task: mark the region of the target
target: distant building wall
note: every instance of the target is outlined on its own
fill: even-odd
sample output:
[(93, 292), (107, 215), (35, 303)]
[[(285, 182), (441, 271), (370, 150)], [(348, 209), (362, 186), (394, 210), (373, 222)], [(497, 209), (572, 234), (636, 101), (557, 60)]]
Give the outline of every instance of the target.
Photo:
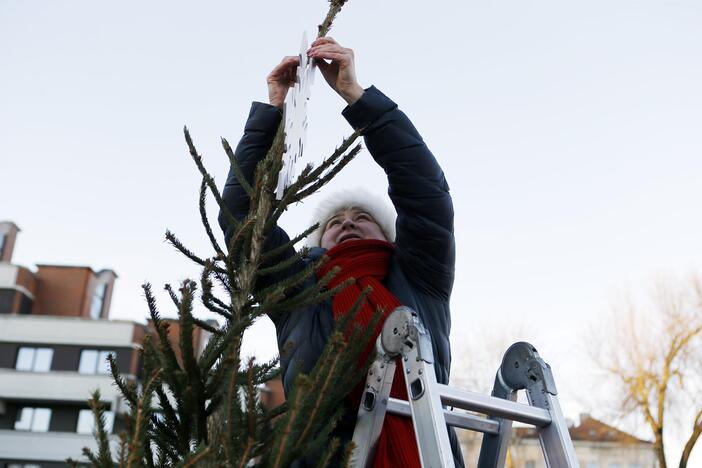
[(73, 267), (38, 265), (37, 279), (39, 292), (32, 313), (40, 315), (72, 316), (85, 317), (88, 311), (88, 287), (93, 273), (89, 267)]
[[(579, 424), (568, 428), (575, 450), (581, 468), (658, 468), (658, 462), (651, 442), (639, 439), (632, 435), (615, 428), (584, 413), (580, 418)], [(507, 468), (547, 468), (536, 431), (532, 428), (522, 427), (514, 427), (512, 431)], [(467, 467), (475, 467), (479, 456), (482, 439), (482, 434), (461, 430), (459, 436)]]

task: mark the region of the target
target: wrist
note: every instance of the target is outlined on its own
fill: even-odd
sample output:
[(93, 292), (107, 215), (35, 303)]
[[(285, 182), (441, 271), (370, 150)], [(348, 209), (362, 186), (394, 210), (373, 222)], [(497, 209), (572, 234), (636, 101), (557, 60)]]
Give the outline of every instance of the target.
[(347, 90), (341, 91), (340, 92), (341, 97), (346, 101), (348, 105), (352, 105), (362, 97), (364, 90), (360, 85), (356, 84)]

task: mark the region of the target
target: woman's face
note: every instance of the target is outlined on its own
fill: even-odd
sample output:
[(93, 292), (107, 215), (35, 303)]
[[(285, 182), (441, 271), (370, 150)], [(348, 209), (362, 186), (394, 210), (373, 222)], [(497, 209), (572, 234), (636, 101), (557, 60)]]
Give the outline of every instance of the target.
[(321, 248), (329, 249), (343, 242), (364, 239), (387, 240), (382, 230), (370, 214), (358, 208), (349, 208), (338, 211), (333, 217), (329, 219), (324, 227), (324, 232), (321, 239)]

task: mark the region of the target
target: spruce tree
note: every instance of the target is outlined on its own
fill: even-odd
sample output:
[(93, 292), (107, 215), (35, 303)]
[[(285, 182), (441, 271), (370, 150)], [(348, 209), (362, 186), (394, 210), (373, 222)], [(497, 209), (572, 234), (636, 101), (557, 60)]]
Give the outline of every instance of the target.
[[(316, 454), (322, 468), (339, 454), (348, 461), (352, 445), (343, 446), (330, 435), (341, 415), (342, 401), (366, 372), (358, 362), (375, 326), (363, 330), (350, 326), (364, 295), (337, 325), (316, 365), (309, 374), (297, 376), (285, 404), (274, 409), (264, 408), (260, 402), (260, 387), (280, 374), (276, 360), (260, 364), (251, 358), (242, 363), (241, 346), (244, 334), (257, 318), (325, 301), (348, 285), (348, 281), (332, 289), (327, 287), (336, 270), (321, 278), (313, 288), (298, 288), (325, 261), (324, 257), (304, 270), (263, 289), (256, 288), (257, 280), (263, 276), (284, 270), (305, 255), (304, 249), (291, 258), (281, 260), (282, 253), (314, 231), (318, 226), (311, 226), (283, 246), (267, 251), (263, 248), (266, 237), (286, 209), (317, 191), (334, 177), (362, 148), (355, 143), (361, 132), (357, 130), (317, 167), (307, 166), (278, 201), (274, 196), (284, 150), (283, 122), (281, 123), (269, 152), (257, 166), (253, 183), (245, 179), (227, 139), (222, 139), (222, 147), (229, 158), (232, 169), (251, 199), (249, 213), (242, 219), (236, 219), (228, 210), (213, 178), (206, 169), (187, 128), (184, 134), (189, 153), (202, 177), (199, 193), (200, 219), (214, 252), (209, 256), (196, 255), (169, 231), (165, 237), (175, 248), (203, 268), (198, 281), (185, 280), (177, 291), (165, 286), (178, 313), (179, 341), (173, 344), (168, 340), (168, 323), (162, 320), (150, 284), (143, 286), (156, 337), (146, 337), (141, 351), (143, 366), (141, 384), (125, 381), (111, 356), (109, 362), (114, 380), (130, 410), (125, 416), (126, 430), (120, 434), (118, 451), (111, 449), (104, 422), (104, 411), (96, 391), (90, 402), (96, 421), (97, 453), (85, 448), (83, 453), (94, 467), (247, 466), (285, 467), (299, 457)], [(229, 222), (236, 227), (228, 244), (223, 249), (213, 232), (204, 207), (208, 194), (212, 196)], [(214, 326), (193, 316), (193, 305), (198, 299), (211, 311), (222, 317), (222, 326)], [(319, 27), (318, 38), (326, 35), (346, 0), (331, 0), (328, 13)], [(193, 332), (198, 327), (210, 333), (211, 337), (200, 356), (193, 347)]]

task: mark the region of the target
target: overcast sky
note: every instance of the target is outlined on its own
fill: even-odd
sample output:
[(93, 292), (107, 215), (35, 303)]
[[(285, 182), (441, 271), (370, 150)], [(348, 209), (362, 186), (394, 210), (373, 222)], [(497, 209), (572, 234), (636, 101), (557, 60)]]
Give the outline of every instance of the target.
[[(362, 86), (377, 85), (409, 115), (446, 172), (455, 204), (458, 260), (452, 306), (454, 359), (470, 370), (468, 344), (477, 336), (501, 336), (532, 341), (555, 370), (564, 405), (570, 415), (590, 410), (580, 376), (584, 329), (606, 327), (611, 299), (628, 288), (644, 288), (656, 273), (683, 275), (702, 268), (700, 201), (702, 197), (702, 4), (697, 0), (440, 2), (441, 8), (423, 1), (350, 1), (337, 20), (331, 35), (356, 51), (358, 76)], [(112, 307), (112, 318), (143, 320), (146, 312), (139, 285), (147, 280), (158, 286), (198, 275), (196, 268), (162, 241), (167, 227), (202, 256), (211, 254), (197, 212), (198, 173), (188, 156), (181, 129), (187, 123), (208, 167), (222, 185), (229, 165), (218, 139), (239, 140), (251, 101), (266, 99), (265, 75), (283, 56), (297, 53), (304, 29), (312, 36), (328, 5), (324, 1), (286, 2), (169, 2), (0, 1), (0, 218), (15, 221), (22, 229), (14, 261), (29, 266), (39, 263), (88, 265), (96, 269), (111, 268), (119, 275)], [(318, 76), (310, 103), (309, 153), (327, 156), (351, 129), (340, 114), (344, 104)], [(333, 184), (342, 187), (364, 184), (383, 194), (387, 186), (382, 173), (364, 151)], [(263, 318), (247, 342), (246, 351), (268, 358), (276, 352), (272, 324)], [(293, 234), (305, 228), (315, 200), (291, 210), (281, 223)], [(169, 313), (165, 296), (161, 295), (164, 312)]]

